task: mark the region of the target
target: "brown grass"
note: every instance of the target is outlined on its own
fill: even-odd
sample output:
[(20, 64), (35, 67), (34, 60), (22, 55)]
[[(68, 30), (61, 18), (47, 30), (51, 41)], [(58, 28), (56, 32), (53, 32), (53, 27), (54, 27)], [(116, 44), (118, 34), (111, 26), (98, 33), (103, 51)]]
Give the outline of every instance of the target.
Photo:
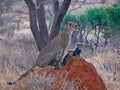
[(108, 49), (103, 50), (101, 53), (96, 53), (92, 58), (91, 56), (90, 62), (93, 63), (97, 70), (100, 75), (101, 75), (103, 79), (106, 84), (108, 90), (120, 90), (120, 55), (115, 52), (112, 50), (108, 48)]
[[(29, 41), (26, 43), (27, 42), (22, 42), (14, 41), (18, 43), (17, 44), (9, 42), (5, 43), (6, 42), (0, 43), (0, 88), (3, 90), (12, 90), (12, 87), (7, 86), (6, 83), (8, 81), (13, 81), (18, 78), (18, 77), (32, 66), (35, 61), (35, 60), (37, 56), (38, 52), (34, 43), (30, 44), (28, 43)], [(94, 54), (88, 61), (92, 63), (96, 68), (98, 72), (102, 77), (107, 86), (108, 90), (119, 90), (120, 88), (120, 56), (115, 52), (109, 49), (106, 49), (99, 53)], [(31, 80), (28, 84), (28, 86), (35, 81), (36, 80)], [(35, 88), (38, 88), (38, 86), (34, 83)], [(46, 79), (46, 80), (50, 81), (48, 79), (52, 80), (51, 76), (50, 78)], [(66, 84), (64, 84), (63, 86), (64, 88)], [(22, 40), (25, 41), (27, 40)], [(49, 82), (48, 84), (50, 84)], [(38, 89), (34, 89), (36, 90)]]

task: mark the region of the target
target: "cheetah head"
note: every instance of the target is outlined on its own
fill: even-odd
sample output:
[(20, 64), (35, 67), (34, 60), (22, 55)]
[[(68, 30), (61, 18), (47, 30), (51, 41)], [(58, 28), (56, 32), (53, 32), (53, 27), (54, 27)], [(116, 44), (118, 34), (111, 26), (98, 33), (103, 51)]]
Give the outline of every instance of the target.
[(78, 24), (74, 22), (68, 22), (68, 27), (67, 25), (68, 29), (68, 30), (72, 31), (76, 31), (78, 28)]

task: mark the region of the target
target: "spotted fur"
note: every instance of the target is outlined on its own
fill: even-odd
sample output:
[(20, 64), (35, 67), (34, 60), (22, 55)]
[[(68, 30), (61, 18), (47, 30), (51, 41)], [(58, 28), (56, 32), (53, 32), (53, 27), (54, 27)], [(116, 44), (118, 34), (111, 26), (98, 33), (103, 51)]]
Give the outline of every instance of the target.
[(53, 59), (55, 59), (57, 67), (55, 68), (59, 68), (58, 64), (62, 59), (64, 52), (66, 48), (70, 42), (71, 31), (76, 30), (78, 28), (76, 23), (72, 23), (72, 22), (68, 24), (64, 31), (60, 32), (53, 40), (49, 41), (47, 45), (42, 49), (36, 61), (36, 63), (37, 64), (33, 65), (33, 67), (23, 74), (14, 82), (7, 82), (8, 85), (14, 85), (21, 80), (31, 73), (33, 70), (34, 72), (35, 67), (39, 66), (40, 67), (44, 67), (49, 65)]

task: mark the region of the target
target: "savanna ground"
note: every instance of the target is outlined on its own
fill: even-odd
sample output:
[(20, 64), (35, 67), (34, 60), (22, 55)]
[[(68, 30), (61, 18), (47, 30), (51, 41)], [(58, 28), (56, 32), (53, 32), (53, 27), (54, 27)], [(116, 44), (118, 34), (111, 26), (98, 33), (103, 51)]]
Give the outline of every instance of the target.
[[(12, 90), (12, 87), (7, 85), (6, 82), (8, 81), (12, 81), (16, 80), (19, 76), (29, 69), (34, 64), (38, 54), (39, 53), (37, 49), (36, 45), (29, 27), (29, 21), (28, 14), (24, 14), (13, 13), (9, 14), (4, 14), (9, 16), (10, 15), (15, 16), (14, 19), (15, 20), (16, 20), (20, 19), (21, 21), (20, 30), (17, 30), (17, 25), (15, 29), (15, 30), (8, 30), (0, 34), (0, 73), (0, 89), (3, 90)], [(120, 55), (115, 51), (114, 47), (110, 47), (109, 45), (105, 47), (101, 47), (101, 50), (95, 51), (91, 55), (91, 50), (87, 49), (83, 50), (82, 55), (87, 61), (92, 63), (95, 67), (103, 79), (106, 85), (108, 90), (120, 90)], [(51, 76), (48, 78), (43, 77), (40, 77), (49, 81), (53, 80), (53, 78), (51, 78)], [(16, 24), (11, 22), (7, 25), (8, 29), (11, 24)], [(31, 81), (31, 83), (33, 82), (35, 81)], [(3, 30), (2, 28), (1, 30)], [(14, 35), (13, 33), (14, 31)], [(40, 80), (42, 80), (41, 78)]]

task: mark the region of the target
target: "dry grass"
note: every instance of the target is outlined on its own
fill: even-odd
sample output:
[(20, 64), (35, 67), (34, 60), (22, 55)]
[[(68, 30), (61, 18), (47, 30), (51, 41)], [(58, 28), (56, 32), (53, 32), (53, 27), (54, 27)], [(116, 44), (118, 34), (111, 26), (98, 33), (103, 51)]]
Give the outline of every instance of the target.
[(35, 40), (30, 38), (28, 38), (30, 37), (25, 34), (21, 34), (25, 36), (20, 39), (15, 33), (14, 37), (9, 37), (4, 40), (1, 40), (0, 43), (0, 86), (1, 90), (9, 90), (11, 89), (6, 89), (4, 85), (6, 85), (6, 82), (9, 80), (14, 80), (24, 72), (28, 70), (33, 65), (38, 54), (38, 52), (35, 44), (34, 41), (32, 43), (31, 40)]
[[(34, 40), (32, 35), (31, 32), (27, 32), (31, 30), (28, 30), (28, 31), (24, 29), (25, 30), (15, 32), (15, 33), (14, 37), (8, 37), (7, 39), (0, 41), (0, 90), (13, 90), (13, 87), (6, 85), (6, 82), (15, 80), (22, 74), (30, 68), (34, 64), (38, 54)], [(89, 59), (88, 61), (92, 63), (96, 68), (98, 72), (102, 77), (107, 86), (108, 90), (120, 90), (120, 54), (119, 56), (116, 52), (109, 50), (111, 49), (107, 49), (102, 52), (98, 53), (97, 53), (93, 56), (90, 55), (90, 50), (85, 51), (84, 57), (90, 58)], [(26, 90), (45, 90), (45, 86), (48, 87), (52, 85), (50, 84), (54, 81), (54, 77), (50, 76), (46, 78), (46, 73), (44, 73), (43, 76), (34, 78), (31, 78), (28, 82), (28, 84)], [(66, 86), (68, 86), (69, 84), (68, 90), (76, 90), (73, 83), (74, 82), (68, 83), (67, 84), (65, 79), (60, 90), (66, 90)], [(27, 22), (23, 22), (23, 24), (21, 24), (21, 28), (28, 28), (29, 23)], [(22, 4), (20, 2), (19, 8), (21, 8), (26, 12), (28, 11), (24, 5), (24, 10)], [(17, 19), (28, 19), (28, 16), (18, 16)], [(97, 4), (94, 5), (89, 5), (89, 7), (94, 6), (101, 6)], [(88, 4), (86, 7), (86, 5), (81, 8), (84, 10), (84, 8), (88, 7)], [(12, 17), (17, 15), (10, 14)], [(18, 7), (18, 5), (17, 5), (14, 7)], [(18, 9), (14, 8), (16, 9), (12, 11), (14, 11)], [(107, 0), (110, 1), (114, 1), (112, 0)], [(89, 0), (87, 1), (92, 1), (90, 0)], [(35, 86), (33, 87), (30, 86)]]
[[(6, 83), (8, 81), (12, 81), (16, 80), (19, 76), (30, 68), (34, 64), (38, 54), (35, 43), (33, 38), (28, 38), (31, 37), (32, 37), (30, 33), (29, 34), (21, 33), (15, 33), (14, 37), (12, 37), (6, 41), (5, 40), (1, 41), (0, 42), (0, 89), (3, 90), (12, 90), (12, 87), (7, 86)], [(89, 59), (88, 61), (92, 63), (96, 68), (98, 72), (102, 77), (107, 86), (108, 90), (120, 90), (120, 55), (108, 48), (106, 49), (100, 51), (102, 52), (95, 52), (95, 54), (93, 55), (89, 55)], [(50, 76), (46, 78), (44, 72), (44, 75), (40, 77), (32, 78), (28, 81), (28, 84), (26, 90), (45, 90), (45, 85), (50, 87), (52, 82), (54, 81), (54, 77)], [(73, 83), (66, 83), (66, 81), (65, 80), (60, 90), (66, 90), (66, 85), (67, 87), (68, 85), (70, 86), (67, 90), (76, 90)], [(89, 54), (88, 51), (84, 51), (85, 55)], [(34, 87), (31, 87), (31, 85), (33, 86), (34, 84)]]
[(90, 62), (95, 66), (98, 72), (102, 77), (104, 81), (106, 84), (108, 90), (120, 90), (120, 55), (115, 52), (112, 50), (108, 48), (99, 53), (97, 53), (93, 56), (90, 58)]
[(33, 79), (31, 76), (31, 78), (27, 80), (27, 82), (26, 89), (24, 90), (51, 90), (52, 85), (53, 81), (54, 83), (55, 77), (52, 77), (54, 76), (49, 74), (48, 76), (46, 72), (42, 72), (44, 73), (41, 75), (36, 74)]
[[(52, 87), (53, 89), (53, 85), (52, 85), (56, 79), (52, 74), (49, 74), (49, 75), (45, 72), (44, 72), (40, 75), (36, 74), (36, 77), (35, 75), (33, 79), (32, 77), (29, 79), (27, 79), (27, 87), (26, 85), (25, 90), (53, 90)], [(74, 82), (72, 82), (68, 83), (66, 80), (66, 78), (64, 78), (64, 79), (61, 86), (58, 90), (78, 90), (76, 86), (75, 88)]]
[[(19, 31), (15, 32), (13, 37), (8, 37), (4, 40), (1, 40), (0, 43), (0, 89), (3, 90), (13, 90), (13, 87), (7, 85), (6, 83), (9, 81), (14, 81), (22, 74), (30, 68), (31, 68), (33, 64), (34, 64), (38, 54), (38, 51), (36, 47), (35, 42), (31, 33), (29, 31), (29, 33), (25, 31)], [(44, 74), (38, 77), (37, 75), (35, 78), (30, 78), (27, 82), (27, 88), (26, 86), (25, 90), (46, 90), (46, 87), (50, 87), (51, 85), (54, 81), (54, 77), (51, 75), (50, 74), (47, 78), (46, 75), (46, 73), (42, 73)], [(68, 89), (69, 90), (75, 90), (75, 87), (73, 83), (66, 83), (66, 79), (59, 90), (66, 90), (66, 86)], [(21, 89), (19, 90), (24, 90), (21, 85)], [(48, 89), (51, 90), (51, 88)], [(70, 87), (67, 87), (68, 86)]]

